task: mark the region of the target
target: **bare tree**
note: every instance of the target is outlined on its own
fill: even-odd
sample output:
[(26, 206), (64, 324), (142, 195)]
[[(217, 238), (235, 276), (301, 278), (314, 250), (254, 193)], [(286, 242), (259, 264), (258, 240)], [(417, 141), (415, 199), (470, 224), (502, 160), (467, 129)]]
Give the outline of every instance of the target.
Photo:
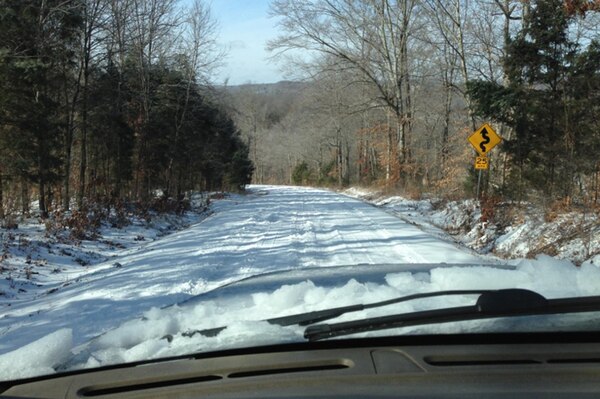
[(184, 20), (184, 29), (181, 40), (182, 43), (181, 48), (183, 52), (189, 59), (189, 67), (186, 72), (190, 81), (195, 78), (208, 84), (216, 69), (220, 68), (223, 64), (223, 60), (226, 56), (226, 50), (219, 47), (216, 40), (219, 32), (219, 26), (217, 20), (213, 18), (209, 4), (202, 0), (195, 0), (188, 11), (188, 16)]
[(243, 133), (246, 139), (250, 153), (250, 157), (255, 167), (254, 181), (257, 183), (263, 183), (264, 175), (264, 161), (258, 149), (263, 145), (265, 130), (269, 129), (269, 112), (273, 105), (268, 95), (260, 95), (252, 85), (244, 86), (243, 87), (235, 93), (233, 104), (236, 123)]
[(107, 21), (103, 26), (104, 34), (106, 37), (105, 42), (107, 57), (110, 63), (116, 64), (121, 72), (124, 68), (126, 57), (131, 45), (130, 32), (129, 27), (131, 23), (133, 4), (133, 0), (105, 0), (108, 2), (107, 11)]
[(356, 72), (356, 82), (368, 83), (376, 89), (377, 95), (374, 99), (389, 109), (393, 116), (396, 125), (394, 145), (398, 147), (398, 158), (401, 163), (410, 162), (409, 143), (413, 117), (411, 100), (409, 43), (411, 35), (413, 16), (419, 3), (415, 0), (367, 0), (363, 1), (341, 0), (309, 1), (277, 0), (272, 3), (271, 14), (280, 18), (279, 24), (284, 33), (269, 43), (269, 49), (279, 54), (295, 50), (304, 50), (315, 55), (308, 60), (315, 61), (317, 54), (326, 55), (338, 60), (336, 67)]
[[(427, 0), (431, 16), (436, 23), (443, 41), (441, 48), (446, 59), (453, 63), (457, 60), (460, 72), (462, 76), (462, 85), (456, 85), (453, 80), (445, 79), (444, 84), (458, 91), (463, 97), (467, 103), (471, 111), (470, 100), (466, 93), (466, 89), (467, 83), (470, 79), (469, 57), (465, 42), (465, 24), (469, 17), (469, 13), (468, 2), (464, 0), (453, 0), (449, 1), (441, 0)], [(476, 130), (476, 122), (473, 114), (469, 111), (469, 118), (472, 130)], [(449, 93), (446, 93), (446, 99), (448, 100)], [(447, 78), (451, 78), (448, 74)]]
[[(177, 104), (177, 115), (175, 125), (174, 139), (171, 145), (176, 146), (180, 144), (180, 136), (189, 108), (190, 95), (193, 88), (200, 81), (208, 83), (216, 68), (222, 66), (222, 60), (225, 56), (225, 51), (218, 47), (216, 40), (218, 29), (217, 21), (212, 17), (210, 7), (202, 0), (195, 0), (188, 10), (187, 16), (183, 21), (183, 30), (179, 39), (180, 50), (177, 56), (180, 62), (185, 86), (184, 97), (181, 102)], [(169, 155), (166, 191), (169, 195), (173, 185), (173, 167), (176, 155), (174, 148)], [(177, 196), (181, 195), (181, 173), (176, 180), (176, 186)]]
[[(72, 95), (71, 109), (67, 131), (65, 165), (63, 208), (69, 210), (70, 193), (69, 180), (70, 182), (71, 154), (75, 116), (78, 111), (81, 111), (80, 144), (79, 184), (77, 197), (78, 207), (82, 207), (85, 194), (86, 180), (87, 156), (89, 94), (89, 85), (92, 59), (99, 42), (96, 37), (103, 22), (102, 19), (106, 16), (105, 11), (108, 5), (107, 0), (85, 0), (83, 7), (83, 25), (82, 34), (80, 39), (79, 58), (76, 87)], [(81, 109), (76, 109), (81, 95)]]
[(140, 112), (136, 128), (139, 139), (136, 154), (135, 181), (135, 191), (138, 198), (145, 200), (149, 193), (148, 156), (148, 134), (147, 129), (150, 123), (152, 112), (151, 89), (151, 68), (157, 62), (165, 58), (170, 51), (173, 44), (172, 30), (179, 24), (181, 16), (176, 8), (177, 0), (131, 0), (131, 31), (130, 36), (132, 43), (132, 51), (138, 76)]
[[(334, 169), (336, 184), (341, 187), (349, 182), (350, 176), (350, 147), (354, 140), (353, 135), (355, 130), (351, 125), (351, 102), (349, 94), (351, 85), (343, 83), (347, 77), (343, 72), (336, 72), (332, 70), (328, 73), (323, 74), (312, 86), (313, 90), (309, 90), (307, 94), (307, 110), (313, 117), (318, 124), (317, 131), (320, 131), (319, 140), (313, 140), (318, 146), (320, 158), (322, 158), (323, 150), (327, 151), (334, 162)], [(319, 159), (318, 164), (320, 170), (323, 166), (323, 159)], [(314, 150), (314, 143), (310, 148)]]

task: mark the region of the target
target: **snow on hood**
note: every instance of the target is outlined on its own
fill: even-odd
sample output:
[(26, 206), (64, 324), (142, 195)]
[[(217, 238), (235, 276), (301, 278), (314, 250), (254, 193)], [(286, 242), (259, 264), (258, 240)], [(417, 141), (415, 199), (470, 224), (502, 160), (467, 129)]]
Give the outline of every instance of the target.
[[(569, 262), (543, 256), (535, 260), (523, 260), (515, 267), (448, 265), (424, 266), (368, 266), (307, 269), (282, 273), (272, 273), (252, 278), (215, 290), (174, 306), (163, 308), (153, 308), (145, 312), (142, 318), (131, 320), (83, 345), (72, 347), (72, 331), (63, 329), (19, 349), (0, 356), (0, 374), (3, 380), (27, 377), (72, 369), (87, 368), (216, 350), (304, 341), (303, 327), (295, 326), (284, 327), (271, 325), (261, 320), (309, 311), (360, 303), (370, 303), (410, 294), (443, 290), (472, 289), (524, 288), (536, 291), (548, 298), (600, 295), (600, 268), (590, 263), (577, 268)], [(375, 332), (378, 335), (437, 333), (459, 333), (497, 331), (588, 329), (600, 325), (600, 314), (553, 317), (551, 326), (547, 317), (475, 321), (413, 327)], [(419, 300), (343, 315), (335, 322), (367, 317), (473, 304), (474, 296), (453, 296)], [(190, 331), (228, 326), (216, 336), (208, 337), (198, 334), (186, 336)]]
[(61, 329), (23, 347), (0, 356), (0, 374), (3, 380), (8, 380), (55, 373), (55, 369), (72, 356), (71, 350), (72, 346), (72, 331), (69, 329)]

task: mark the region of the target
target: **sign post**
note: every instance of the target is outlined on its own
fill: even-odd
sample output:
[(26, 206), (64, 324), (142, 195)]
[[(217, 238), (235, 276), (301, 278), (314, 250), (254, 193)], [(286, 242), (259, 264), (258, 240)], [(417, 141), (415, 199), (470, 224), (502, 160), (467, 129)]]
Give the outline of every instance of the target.
[(482, 170), (489, 170), (489, 161), (487, 154), (497, 145), (503, 140), (488, 123), (484, 123), (481, 127), (474, 132), (468, 139), (469, 143), (472, 145), (479, 155), (475, 161), (475, 169), (479, 171), (478, 175), (477, 192), (477, 199), (479, 199), (481, 176)]

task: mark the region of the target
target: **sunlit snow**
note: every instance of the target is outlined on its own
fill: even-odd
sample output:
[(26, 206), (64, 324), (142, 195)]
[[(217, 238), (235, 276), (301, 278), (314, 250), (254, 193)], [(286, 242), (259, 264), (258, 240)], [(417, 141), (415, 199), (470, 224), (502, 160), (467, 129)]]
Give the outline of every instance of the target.
[[(567, 261), (558, 261), (548, 257), (514, 262), (515, 269), (494, 268), (498, 261), (458, 247), (453, 243), (428, 234), (418, 228), (372, 206), (348, 197), (322, 190), (286, 187), (254, 186), (248, 195), (231, 197), (214, 203), (212, 215), (200, 223), (149, 244), (118, 259), (121, 268), (98, 265), (78, 284), (28, 302), (15, 304), (0, 317), (0, 365), (0, 380), (47, 373), (58, 367), (62, 369), (89, 367), (204, 351), (303, 340), (303, 328), (274, 326), (260, 320), (307, 311), (358, 303), (368, 303), (419, 292), (456, 289), (529, 288), (550, 298), (577, 295), (598, 295), (600, 291), (600, 269), (590, 263), (577, 268)], [(308, 279), (272, 290), (241, 294), (235, 297), (183, 302), (226, 284), (267, 272), (347, 265), (377, 265), (398, 263), (423, 264), (434, 263), (441, 265), (428, 273), (389, 273), (381, 283), (363, 283), (346, 277), (333, 286), (322, 286)], [(474, 297), (461, 296), (410, 302), (343, 316), (337, 320), (473, 303)], [(405, 333), (476, 331), (499, 325), (497, 320), (410, 328)], [(190, 337), (181, 334), (222, 326), (228, 327), (213, 338), (197, 334)], [(41, 348), (49, 348), (43, 357), (33, 355)], [(567, 318), (557, 324), (580, 321)], [(443, 267), (443, 263), (460, 264), (453, 267)], [(511, 328), (526, 328), (516, 322)], [(527, 328), (535, 328), (536, 324), (528, 322)], [(36, 367), (27, 367), (28, 358)], [(21, 359), (16, 368), (13, 359)]]

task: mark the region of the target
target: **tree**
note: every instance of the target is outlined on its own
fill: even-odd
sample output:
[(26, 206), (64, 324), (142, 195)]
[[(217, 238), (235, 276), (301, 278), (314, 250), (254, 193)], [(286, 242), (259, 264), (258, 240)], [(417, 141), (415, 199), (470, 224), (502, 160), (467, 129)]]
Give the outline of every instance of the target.
[(285, 33), (269, 44), (269, 48), (282, 54), (288, 51), (301, 50), (309, 52), (311, 61), (318, 60), (317, 55), (324, 55), (337, 61), (333, 64), (336, 68), (354, 71), (356, 82), (367, 82), (375, 88), (377, 95), (373, 99), (389, 109), (393, 116), (396, 125), (394, 142), (389, 144), (398, 148), (397, 155), (400, 163), (410, 162), (410, 140), (413, 118), (412, 111), (411, 94), (409, 41), (411, 36), (412, 22), (417, 5), (416, 0), (378, 0), (356, 1), (351, 0), (311, 1), (276, 0), (272, 3), (271, 10), (272, 15), (280, 18), (280, 26)]
[[(113, 199), (129, 198), (128, 185), (131, 181), (133, 172), (132, 158), (135, 139), (133, 129), (128, 119), (126, 103), (132, 95), (127, 89), (125, 77), (118, 69), (116, 65), (111, 62), (104, 69), (94, 68), (90, 74), (90, 79), (88, 113), (88, 131), (89, 137), (84, 156), (89, 160), (96, 175), (96, 182), (103, 182), (102, 191), (109, 197)], [(85, 172), (89, 170), (86, 165)], [(103, 167), (99, 167), (102, 163)]]
[[(105, 22), (105, 14), (108, 4), (105, 0), (84, 0), (82, 7), (83, 25), (81, 31), (79, 49), (77, 79), (72, 101), (72, 110), (66, 137), (64, 191), (64, 209), (69, 209), (70, 191), (71, 147), (72, 145), (75, 113), (78, 111), (81, 115), (80, 132), (80, 154), (79, 183), (77, 199), (78, 207), (82, 208), (86, 186), (86, 173), (88, 157), (88, 120), (90, 75), (92, 71), (92, 62), (98, 43), (95, 39), (101, 25)], [(81, 94), (81, 102), (78, 101)]]
[[(160, 190), (169, 197), (173, 192), (182, 199), (186, 190), (222, 187), (229, 184), (237, 188), (247, 183), (252, 173), (252, 164), (236, 126), (219, 107), (209, 101), (207, 85), (223, 54), (215, 43), (216, 25), (211, 16), (209, 7), (201, 0), (194, 1), (184, 19), (177, 0), (0, 0), (0, 87), (4, 95), (0, 98), (0, 216), (4, 215), (5, 192), (12, 196), (20, 188), (23, 213), (28, 211), (30, 191), (37, 191), (42, 216), (46, 215), (61, 193), (63, 209), (68, 209), (71, 203), (71, 186), (75, 183), (80, 210), (87, 203), (139, 199), (151, 202), (150, 194)], [(78, 177), (71, 171), (79, 167)], [(31, 184), (35, 184), (38, 190), (31, 190)]]
[(292, 176), (292, 182), (297, 185), (305, 185), (312, 181), (312, 173), (308, 164), (306, 161), (302, 161), (294, 168)]
[[(209, 6), (199, 0), (195, 0), (190, 9), (188, 17), (184, 19), (184, 28), (180, 52), (176, 57), (176, 67), (181, 73), (176, 84), (180, 89), (175, 106), (176, 110), (172, 144), (169, 150), (169, 157), (167, 169), (167, 180), (166, 191), (168, 195), (172, 191), (174, 176), (174, 165), (182, 146), (181, 140), (182, 130), (189, 111), (190, 99), (193, 90), (197, 88), (197, 81), (208, 82), (214, 69), (220, 66), (225, 54), (216, 44), (217, 22), (212, 18)], [(181, 189), (177, 183), (176, 188), (178, 193)]]
[(75, 56), (73, 50), (81, 20), (78, 1), (68, 1), (48, 0), (40, 3), (30, 0), (17, 2), (5, 0), (0, 2), (0, 23), (1, 46), (3, 54), (0, 74), (1, 84), (7, 97), (2, 112), (2, 120), (10, 152), (17, 156), (19, 161), (15, 166), (15, 172), (24, 179), (37, 183), (40, 213), (44, 218), (48, 213), (48, 197), (52, 195), (51, 184), (59, 179), (59, 169), (61, 162), (59, 151), (60, 138), (65, 128), (65, 120), (64, 113), (60, 106), (59, 97), (62, 88), (66, 85), (61, 67), (70, 64)]
[(157, 87), (157, 83), (153, 75), (153, 67), (160, 61), (166, 59), (170, 48), (173, 44), (172, 40), (174, 27), (179, 23), (181, 16), (175, 12), (176, 0), (133, 0), (131, 7), (132, 16), (130, 23), (132, 45), (130, 59), (136, 71), (137, 81), (132, 88), (136, 93), (136, 123), (134, 128), (139, 138), (136, 143), (135, 156), (135, 190), (137, 198), (141, 200), (147, 200), (150, 193), (151, 148), (149, 148), (149, 129), (153, 112), (153, 104), (151, 100)]
[[(522, 189), (525, 182), (544, 194), (547, 199), (572, 197), (576, 175), (584, 171), (582, 164), (594, 164), (593, 155), (599, 140), (592, 132), (590, 122), (598, 119), (598, 108), (593, 102), (597, 97), (597, 86), (600, 70), (600, 64), (593, 64), (597, 56), (597, 45), (593, 42), (584, 53), (580, 52), (577, 45), (569, 39), (568, 31), (571, 18), (561, 0), (532, 2), (522, 30), (516, 38), (508, 43), (504, 62), (508, 77), (506, 87), (495, 82), (471, 81), (469, 90), (478, 113), (504, 123), (513, 129), (515, 135), (502, 146), (509, 153), (518, 173), (517, 179), (518, 195), (522, 196)], [(580, 84), (584, 80), (590, 83), (584, 87)]]
[(230, 163), (229, 162), (226, 178), (227, 185), (232, 189), (240, 191), (244, 189), (246, 185), (251, 183), (254, 167), (249, 157), (249, 151), (246, 145), (239, 139), (234, 140), (234, 151), (232, 155)]

